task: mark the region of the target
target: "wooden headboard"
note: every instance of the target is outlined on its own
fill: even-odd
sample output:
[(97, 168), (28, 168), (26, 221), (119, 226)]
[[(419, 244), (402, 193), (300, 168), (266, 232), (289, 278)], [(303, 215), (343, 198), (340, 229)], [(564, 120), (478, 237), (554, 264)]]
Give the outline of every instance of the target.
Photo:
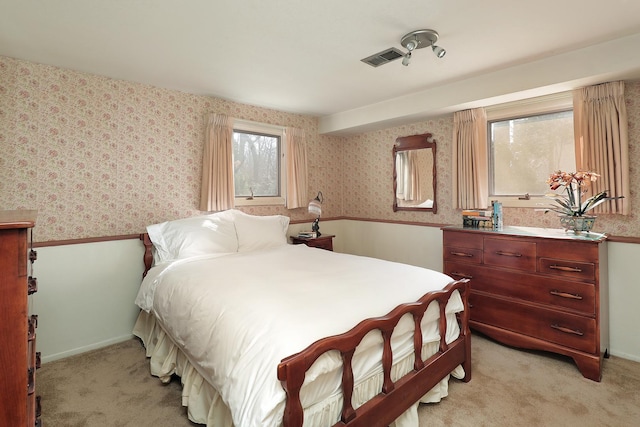
[(144, 278), (151, 267), (153, 262), (153, 254), (152, 250), (153, 248), (153, 244), (150, 239), (148, 233), (140, 233), (140, 239), (143, 243), (145, 247), (145, 251), (144, 253), (143, 260), (145, 268), (143, 274)]

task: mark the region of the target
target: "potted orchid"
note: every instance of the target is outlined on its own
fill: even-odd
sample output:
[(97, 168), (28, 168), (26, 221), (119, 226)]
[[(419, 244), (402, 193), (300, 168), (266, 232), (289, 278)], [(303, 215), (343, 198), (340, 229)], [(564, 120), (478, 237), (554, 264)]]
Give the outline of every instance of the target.
[(609, 197), (605, 190), (583, 200), (583, 196), (587, 193), (588, 189), (592, 182), (596, 181), (599, 176), (597, 173), (587, 171), (571, 172), (557, 171), (552, 173), (546, 182), (552, 190), (564, 189), (566, 196), (555, 193), (549, 194), (546, 196), (552, 198), (555, 204), (549, 207), (544, 209), (545, 213), (549, 211), (553, 211), (559, 214), (562, 227), (566, 230), (573, 230), (574, 232), (585, 231), (590, 231), (595, 221), (596, 216), (589, 216), (584, 214), (605, 201), (617, 199), (622, 197)]

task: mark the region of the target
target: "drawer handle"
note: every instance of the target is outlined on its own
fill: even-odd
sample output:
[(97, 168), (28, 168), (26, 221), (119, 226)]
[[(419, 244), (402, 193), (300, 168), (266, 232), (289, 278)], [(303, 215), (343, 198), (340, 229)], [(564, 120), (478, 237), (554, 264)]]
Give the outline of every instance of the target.
[(29, 394), (30, 395), (34, 393), (35, 389), (35, 369), (31, 367), (30, 367), (27, 372), (27, 377), (28, 381), (27, 386), (27, 394)]
[[(36, 418), (40, 418), (41, 416), (41, 397), (42, 396), (38, 395), (36, 397), (36, 407), (35, 414)], [(37, 420), (36, 421), (36, 427), (40, 427), (41, 425), (41, 423), (39, 419)]]
[(462, 273), (456, 272), (451, 272), (450, 275), (453, 276), (461, 278), (470, 279), (474, 278), (473, 277), (473, 276)]
[(463, 257), (473, 257), (473, 254), (466, 253), (462, 252), (452, 252), (454, 251), (450, 252), (451, 255)]
[(550, 265), (549, 268), (561, 271), (570, 272), (582, 272), (582, 269), (575, 267), (571, 267), (556, 265)]
[(559, 290), (551, 290), (550, 293), (552, 295), (564, 298), (579, 300), (582, 300), (583, 298), (581, 295), (558, 291)]
[(38, 325), (38, 315), (31, 315), (30, 319), (28, 321), (28, 341), (32, 341), (35, 339), (36, 335), (36, 329)]
[(585, 334), (584, 333), (578, 330), (574, 330), (566, 327), (560, 326), (556, 324), (552, 324), (551, 327), (552, 328), (568, 334), (571, 334), (579, 336), (583, 336)]
[(522, 254), (518, 253), (509, 252), (499, 251), (494, 252), (498, 255), (512, 257), (522, 257)]
[(27, 291), (28, 295), (30, 295), (36, 292), (37, 292), (37, 279), (34, 277), (29, 276), (28, 278), (28, 282)]

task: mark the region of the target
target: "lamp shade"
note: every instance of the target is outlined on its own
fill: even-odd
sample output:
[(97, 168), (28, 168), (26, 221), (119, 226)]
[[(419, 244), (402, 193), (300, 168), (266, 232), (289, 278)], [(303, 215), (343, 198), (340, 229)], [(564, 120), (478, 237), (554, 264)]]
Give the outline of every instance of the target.
[(322, 207), (323, 197), (322, 192), (318, 192), (318, 194), (314, 199), (309, 202), (308, 207), (308, 212), (318, 216), (319, 218), (321, 215), (322, 211)]
[(321, 216), (322, 210), (321, 204), (318, 200), (314, 199), (309, 202), (308, 209), (309, 213), (311, 213), (318, 216), (318, 217)]

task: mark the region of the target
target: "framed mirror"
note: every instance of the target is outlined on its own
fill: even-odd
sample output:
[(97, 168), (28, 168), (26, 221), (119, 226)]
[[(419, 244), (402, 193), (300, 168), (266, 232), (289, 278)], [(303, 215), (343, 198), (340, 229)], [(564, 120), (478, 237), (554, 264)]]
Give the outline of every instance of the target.
[(423, 134), (401, 137), (396, 139), (393, 149), (393, 156), (394, 166), (393, 171), (394, 211), (423, 211), (437, 213), (436, 190), (436, 141), (432, 139), (432, 133)]

